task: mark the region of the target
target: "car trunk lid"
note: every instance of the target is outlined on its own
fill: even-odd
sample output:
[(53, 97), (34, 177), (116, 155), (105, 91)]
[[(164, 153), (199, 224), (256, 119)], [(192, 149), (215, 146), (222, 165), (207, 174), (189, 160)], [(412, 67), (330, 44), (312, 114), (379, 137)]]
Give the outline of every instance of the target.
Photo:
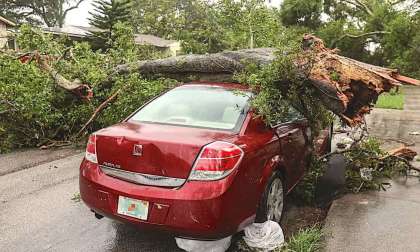
[(200, 151), (201, 147), (213, 141), (223, 139), (234, 134), (233, 132), (200, 128), (184, 127), (168, 125), (146, 123), (128, 122), (124, 122), (104, 129), (97, 132), (96, 148), (99, 165), (119, 170), (142, 174), (153, 175), (159, 177), (187, 179), (189, 175), (193, 164)]

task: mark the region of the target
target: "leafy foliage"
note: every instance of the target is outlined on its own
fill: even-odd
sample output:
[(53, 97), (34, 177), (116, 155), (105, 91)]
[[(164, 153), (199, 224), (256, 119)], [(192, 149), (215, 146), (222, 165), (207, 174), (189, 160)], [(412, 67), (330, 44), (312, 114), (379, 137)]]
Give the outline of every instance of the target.
[(90, 19), (90, 25), (97, 28), (98, 30), (92, 32), (95, 37), (99, 40), (98, 43), (103, 44), (105, 43), (107, 46), (112, 47), (112, 43), (114, 42), (116, 34), (114, 34), (114, 30), (119, 30), (114, 26), (120, 23), (128, 23), (130, 19), (130, 10), (131, 4), (129, 0), (95, 0), (94, 3), (95, 11), (90, 13), (92, 17)]
[[(24, 65), (9, 56), (1, 55), (0, 60), (0, 111), (2, 111), (0, 122), (0, 151), (16, 147), (25, 146), (29, 146), (37, 144), (39, 140), (53, 134), (54, 129), (60, 125), (55, 124), (60, 120), (60, 113), (51, 105), (57, 101), (53, 84), (35, 65)], [(14, 74), (8, 74), (9, 71)]]
[(377, 65), (399, 68), (402, 73), (420, 79), (418, 68), (419, 63), (419, 38), (420, 34), (419, 23), (420, 2), (408, 0), (397, 1), (387, 0), (361, 0), (357, 1), (329, 0), (322, 1), (316, 0), (284, 0), (280, 10), (283, 24), (309, 28), (313, 34), (314, 33), (321, 37), (329, 46), (337, 47), (341, 52), (345, 56)]
[[(134, 46), (132, 39), (132, 29), (118, 22), (114, 35), (116, 39), (114, 45), (105, 53), (93, 51), (88, 43), (76, 43), (70, 47), (26, 25), (22, 26), (18, 40), (23, 51), (39, 50), (42, 54), (51, 55), (53, 67), (70, 80), (79, 79), (81, 83), (89, 83), (93, 88), (95, 96), (90, 102), (83, 101), (58, 88), (48, 74), (41, 71), (34, 61), (23, 65), (14, 55), (0, 54), (0, 153), (12, 149), (39, 145), (53, 139), (64, 140), (71, 140), (73, 136), (90, 117), (97, 106), (106, 99), (118, 89), (123, 88), (123, 95), (112, 104), (112, 109), (105, 109), (102, 115), (89, 127), (90, 131), (115, 123), (123, 119), (149, 99), (173, 85), (170, 80), (146, 80), (137, 74), (132, 74), (118, 77), (113, 86), (105, 85), (104, 81), (117, 64), (130, 62), (143, 56), (142, 50)], [(71, 49), (72, 56), (55, 61)]]
[(319, 251), (322, 246), (322, 240), (324, 235), (320, 226), (317, 225), (312, 227), (304, 229), (299, 230), (299, 232), (295, 234), (290, 238), (288, 240), (285, 247), (275, 250), (281, 252), (312, 252)]
[(169, 39), (173, 39), (182, 41), (182, 46), (185, 53), (209, 53), (218, 52), (227, 49), (238, 49), (243, 48), (275, 46), (277, 38), (282, 34), (278, 11), (275, 9), (268, 8), (263, 0), (246, 0), (242, 1), (222, 0), (218, 1), (190, 0), (181, 0), (173, 1), (167, 0), (159, 1), (145, 0), (147, 1), (134, 0), (133, 9), (133, 24), (137, 32), (151, 34)]
[(86, 0), (0, 0), (0, 12), (1, 14), (18, 23), (22, 23), (29, 22), (33, 24), (44, 24), (50, 27), (58, 26), (62, 27), (68, 12), (78, 8), (81, 3)]
[(354, 192), (369, 190), (386, 190), (385, 186), (388, 184), (385, 179), (389, 179), (396, 175), (406, 174), (408, 169), (407, 162), (403, 160), (389, 155), (380, 148), (380, 144), (375, 138), (368, 138), (349, 152), (345, 154), (349, 161), (346, 171), (346, 181), (347, 189)]
[(317, 28), (321, 23), (322, 4), (322, 0), (314, 0), (310, 1), (304, 0), (286, 0), (282, 2), (280, 14), (281, 14), (281, 19), (284, 25), (300, 25), (311, 28)]
[[(255, 90), (257, 94), (251, 103), (257, 114), (262, 115), (267, 123), (276, 124), (280, 122), (284, 122), (284, 118), (290, 118), (291, 109), (290, 104), (307, 118), (315, 136), (318, 135), (319, 131), (329, 125), (332, 119), (331, 114), (317, 97), (313, 89), (307, 82), (307, 75), (302, 75), (302, 69), (298, 69), (294, 63), (301, 57), (306, 54), (300, 47), (300, 43), (297, 37), (292, 37), (279, 41), (278, 51), (278, 55), (273, 63), (260, 69), (254, 66), (250, 65), (247, 70), (237, 75), (237, 78), (240, 83), (247, 83)], [(311, 62), (308, 62), (306, 72), (309, 73)], [(310, 55), (305, 55), (310, 59)]]
[[(370, 137), (363, 140), (347, 151), (342, 154), (348, 159), (346, 170), (346, 190), (342, 193), (349, 192), (358, 192), (370, 190), (385, 190), (388, 184), (387, 180), (397, 175), (406, 175), (409, 168), (405, 160), (389, 155), (381, 149), (379, 141)], [(325, 171), (325, 160), (320, 160), (314, 157), (311, 162), (311, 165), (308, 169), (304, 177), (295, 188), (292, 196), (296, 201), (305, 204), (314, 204), (315, 200), (315, 187)]]

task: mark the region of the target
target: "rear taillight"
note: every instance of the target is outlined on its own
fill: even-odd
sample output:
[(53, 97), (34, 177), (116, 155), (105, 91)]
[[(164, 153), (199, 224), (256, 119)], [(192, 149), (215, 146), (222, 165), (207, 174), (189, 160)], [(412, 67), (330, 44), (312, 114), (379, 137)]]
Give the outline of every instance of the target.
[(221, 179), (225, 177), (235, 170), (235, 169), (239, 164), (244, 154), (242, 149), (235, 145), (230, 143), (218, 141), (207, 145), (203, 148), (193, 167), (192, 171), (190, 175), (189, 180), (217, 180)]
[(89, 136), (88, 143), (87, 143), (85, 156), (86, 160), (87, 160), (93, 163), (97, 163), (96, 146), (96, 135), (93, 134)]

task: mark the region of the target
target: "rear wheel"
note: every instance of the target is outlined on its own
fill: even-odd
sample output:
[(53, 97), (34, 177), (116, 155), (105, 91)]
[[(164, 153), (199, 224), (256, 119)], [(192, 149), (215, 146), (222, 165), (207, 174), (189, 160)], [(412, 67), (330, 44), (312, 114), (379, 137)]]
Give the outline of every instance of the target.
[(263, 222), (269, 220), (271, 220), (279, 223), (283, 215), (284, 205), (284, 185), (282, 177), (279, 171), (275, 171), (272, 175), (267, 183), (257, 214), (257, 219), (256, 217), (257, 222)]

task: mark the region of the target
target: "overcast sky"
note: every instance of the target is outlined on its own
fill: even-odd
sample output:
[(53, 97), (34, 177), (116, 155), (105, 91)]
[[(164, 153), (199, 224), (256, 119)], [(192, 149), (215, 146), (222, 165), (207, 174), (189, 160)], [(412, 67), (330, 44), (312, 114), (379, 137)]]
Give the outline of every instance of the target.
[[(92, 4), (93, 0), (86, 0), (80, 4), (79, 8), (71, 11), (67, 14), (66, 21), (66, 25), (68, 25), (89, 26), (89, 22), (88, 20), (89, 14), (88, 12), (93, 10), (93, 8)], [(279, 6), (281, 0), (271, 0), (271, 4), (274, 6)]]

